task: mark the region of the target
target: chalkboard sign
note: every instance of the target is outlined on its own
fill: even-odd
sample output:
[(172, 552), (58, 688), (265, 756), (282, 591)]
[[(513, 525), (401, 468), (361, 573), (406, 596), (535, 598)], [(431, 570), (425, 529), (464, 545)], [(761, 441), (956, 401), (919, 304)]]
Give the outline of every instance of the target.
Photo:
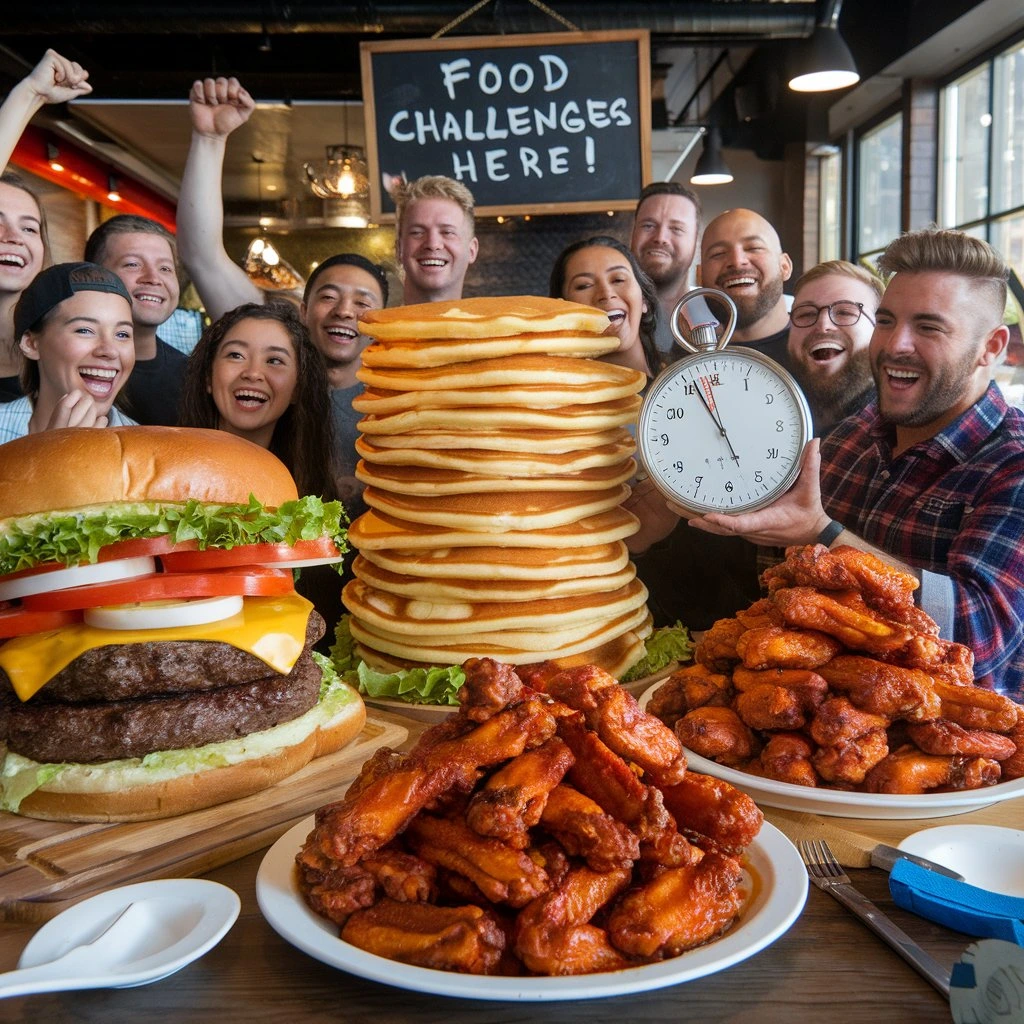
[(395, 175), (410, 181), (425, 174), (444, 174), (466, 184), (475, 196), (477, 214), (581, 212), (632, 208), (650, 173), (650, 89), (649, 32), (632, 30), (361, 43), (361, 59), (372, 212), (380, 220), (395, 212), (386, 184)]

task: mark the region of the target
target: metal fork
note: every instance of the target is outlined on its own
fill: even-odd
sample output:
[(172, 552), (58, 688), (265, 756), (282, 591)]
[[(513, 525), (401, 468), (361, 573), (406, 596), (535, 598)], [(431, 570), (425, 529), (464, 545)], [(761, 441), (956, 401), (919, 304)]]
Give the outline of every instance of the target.
[(819, 840), (808, 841), (802, 840), (798, 845), (811, 882), (832, 896), (856, 915), (875, 933), (921, 974), (931, 985), (948, 999), (950, 988), (950, 972), (945, 969), (875, 905), (855, 888), (825, 841)]

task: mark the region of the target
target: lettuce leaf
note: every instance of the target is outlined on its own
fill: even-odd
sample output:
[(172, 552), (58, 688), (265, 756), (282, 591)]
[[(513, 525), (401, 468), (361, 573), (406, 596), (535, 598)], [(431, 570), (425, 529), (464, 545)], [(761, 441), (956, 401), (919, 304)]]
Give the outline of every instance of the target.
[(675, 626), (658, 628), (645, 642), (645, 656), (625, 673), (619, 681), (626, 683), (641, 679), (658, 671), (673, 661), (686, 661), (690, 659), (694, 645), (686, 628), (678, 620)]
[(330, 535), (343, 553), (347, 551), (346, 536), (347, 518), (340, 502), (325, 502), (315, 495), (286, 502), (276, 510), (267, 509), (251, 494), (247, 504), (213, 505), (191, 500), (182, 504), (122, 503), (70, 512), (38, 514), (8, 521), (0, 541), (0, 576), (52, 561), (72, 565), (96, 561), (102, 548), (122, 540), (170, 537), (176, 542), (196, 541), (200, 550), (256, 543), (291, 543)]
[(330, 650), (330, 658), (334, 668), (346, 682), (368, 696), (402, 700), (412, 703), (455, 706), (459, 704), (457, 693), (465, 681), (465, 674), (459, 665), (411, 669), (390, 673), (375, 671), (355, 654), (349, 626), (349, 616), (343, 614), (335, 628), (335, 641)]

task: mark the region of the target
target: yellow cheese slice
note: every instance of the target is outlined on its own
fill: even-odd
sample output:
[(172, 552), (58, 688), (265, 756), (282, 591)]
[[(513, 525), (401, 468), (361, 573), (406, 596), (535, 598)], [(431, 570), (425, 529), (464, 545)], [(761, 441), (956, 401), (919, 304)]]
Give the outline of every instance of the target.
[(76, 658), (93, 648), (119, 644), (194, 640), (222, 642), (252, 654), (283, 675), (289, 673), (303, 650), (308, 617), (313, 605), (302, 596), (294, 595), (246, 598), (241, 612), (218, 622), (153, 630), (109, 630), (90, 627), (83, 623), (12, 639), (0, 646), (0, 666), (8, 676), (20, 701), (27, 701), (48, 681)]

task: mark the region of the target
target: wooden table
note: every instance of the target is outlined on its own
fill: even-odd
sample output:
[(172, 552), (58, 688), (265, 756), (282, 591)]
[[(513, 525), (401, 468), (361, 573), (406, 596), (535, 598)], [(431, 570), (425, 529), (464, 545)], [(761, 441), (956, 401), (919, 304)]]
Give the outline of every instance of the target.
[[(173, 977), (144, 988), (40, 995), (0, 1002), (0, 1020), (61, 1022), (215, 1021), (219, 1024), (308, 1021), (384, 1024), (391, 1022), (587, 1022), (752, 1021), (820, 1022), (828, 1020), (870, 1024), (888, 1020), (949, 1023), (951, 1013), (942, 998), (892, 951), (832, 899), (812, 886), (804, 913), (786, 935), (754, 957), (716, 975), (650, 993), (576, 1003), (502, 1003), (454, 999), (403, 991), (356, 978), (317, 962), (287, 944), (265, 922), (255, 902), (254, 883), (262, 852), (209, 872), (206, 876), (231, 887), (242, 897), (242, 915), (223, 941), (211, 952)], [(851, 870), (853, 880), (944, 965), (951, 965), (972, 940), (897, 909), (888, 897), (887, 878), (880, 870)], [(0, 970), (12, 969), (36, 925), (0, 924)]]

